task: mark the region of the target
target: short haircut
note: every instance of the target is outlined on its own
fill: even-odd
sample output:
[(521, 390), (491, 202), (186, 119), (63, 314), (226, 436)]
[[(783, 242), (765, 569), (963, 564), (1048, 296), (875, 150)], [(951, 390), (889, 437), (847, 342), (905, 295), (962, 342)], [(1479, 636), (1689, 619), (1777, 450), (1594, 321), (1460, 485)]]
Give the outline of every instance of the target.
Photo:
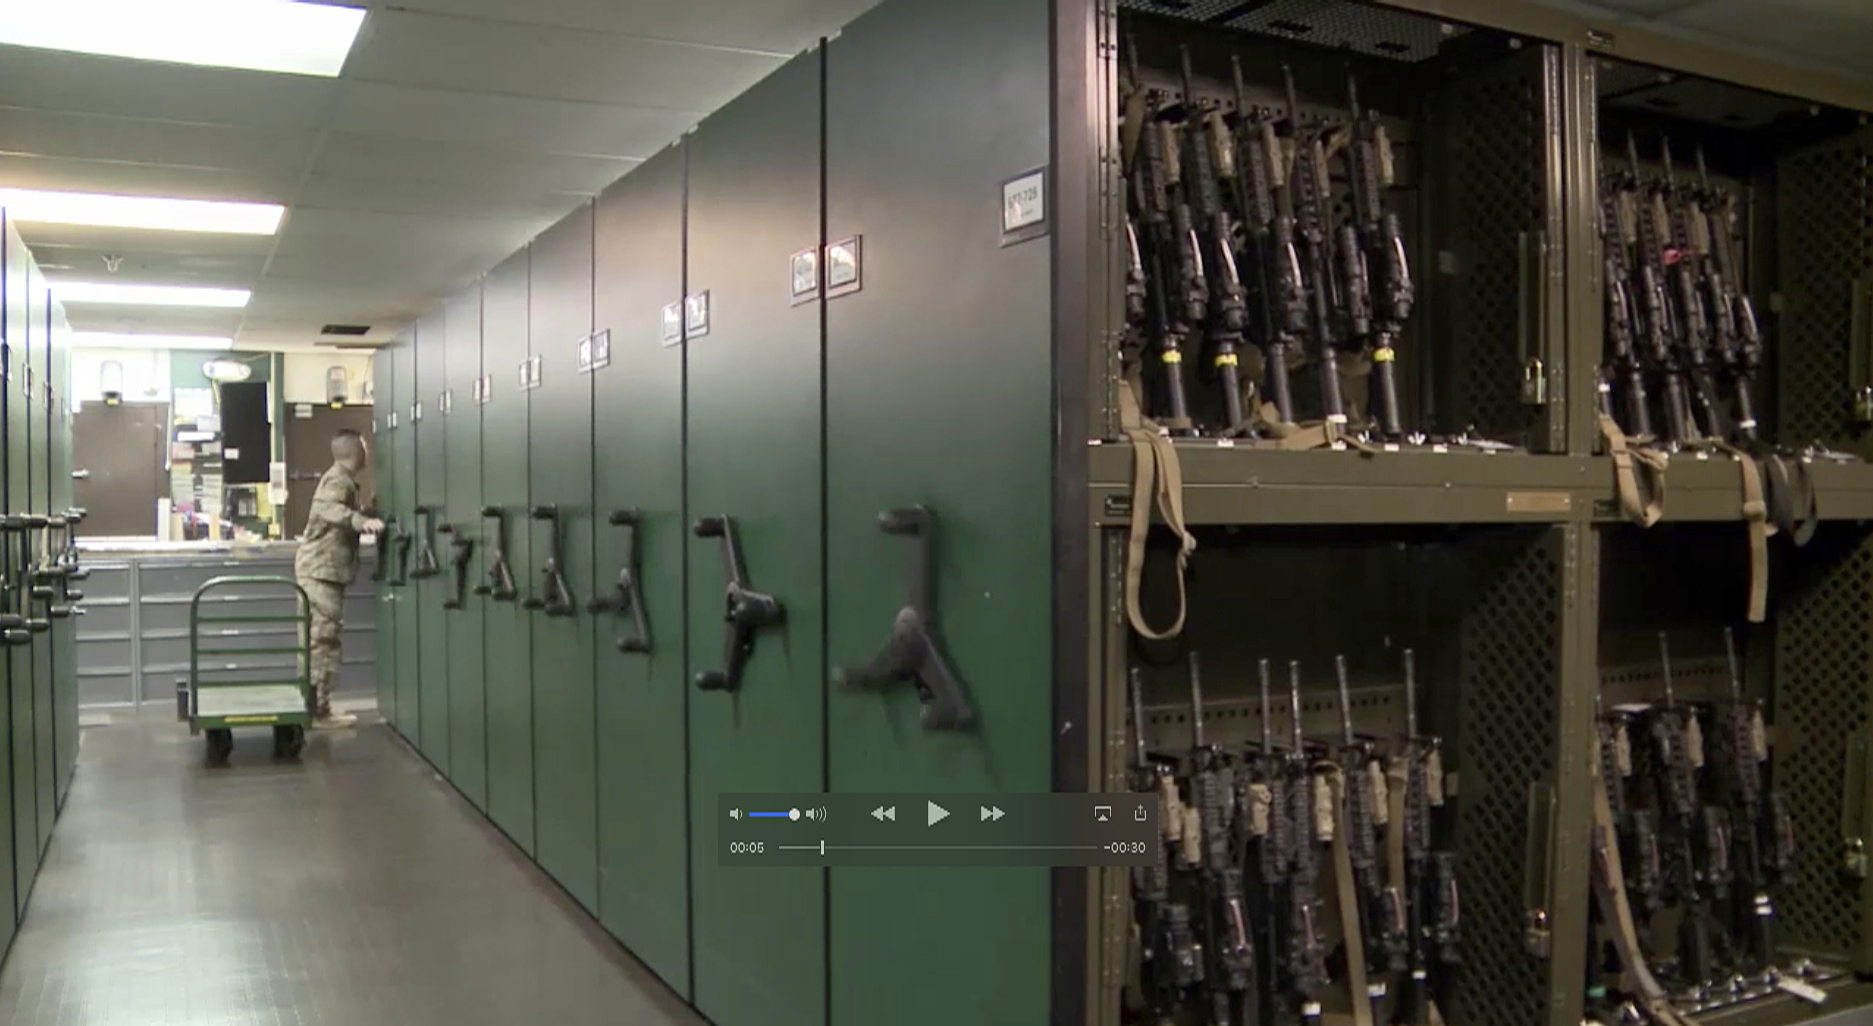
[(352, 429), (342, 429), (333, 435), (331, 443), (331, 449), (334, 459), (346, 459), (355, 455), (360, 456), (364, 453), (364, 445), (361, 433)]

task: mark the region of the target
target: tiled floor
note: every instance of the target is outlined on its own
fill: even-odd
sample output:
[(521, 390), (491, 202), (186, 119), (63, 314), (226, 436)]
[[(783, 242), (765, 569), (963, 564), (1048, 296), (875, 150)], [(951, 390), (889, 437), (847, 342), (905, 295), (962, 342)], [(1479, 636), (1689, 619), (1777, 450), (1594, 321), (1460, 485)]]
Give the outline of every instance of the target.
[(147, 715), (113, 714), (110, 725), (86, 729), (78, 776), (35, 891), (25, 926), (0, 974), (0, 1022), (10, 1026), (222, 1026), (367, 1026), (503, 1024), (702, 1026), (700, 1022), (620, 949), (425, 764), (368, 715), (360, 729), (313, 735), (301, 764), (273, 764), (266, 731), (239, 732), (231, 768), (204, 767), (201, 740), (152, 709)]

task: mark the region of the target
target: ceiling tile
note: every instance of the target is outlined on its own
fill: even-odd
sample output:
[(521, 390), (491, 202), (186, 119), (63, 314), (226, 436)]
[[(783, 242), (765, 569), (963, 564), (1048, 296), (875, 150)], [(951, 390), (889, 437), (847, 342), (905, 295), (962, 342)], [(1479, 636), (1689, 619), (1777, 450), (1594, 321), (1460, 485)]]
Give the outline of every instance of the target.
[(699, 113), (715, 108), (784, 63), (785, 57), (642, 39), (630, 36), (384, 10), (373, 14), (374, 32), (348, 62), (348, 79), (422, 87), (658, 108)]
[(646, 159), (701, 119), (692, 113), (466, 93), (359, 82), (345, 82), (330, 124), (337, 131), (397, 137), (412, 142), (473, 143), (519, 150), (541, 150), (559, 153)]
[(758, 50), (780, 55), (797, 53), (873, 6), (877, 0), (686, 0), (680, 4), (662, 0), (533, 0), (521, 5), (508, 0), (398, 0), (397, 8), (498, 22), (523, 23), (636, 35), (649, 38)]
[(324, 174), (315, 174), (307, 180), (297, 209), (317, 208), (354, 210), (372, 213), (419, 214), (478, 219), (521, 219), (549, 224), (593, 194), (572, 194), (541, 190), (520, 190), (511, 186), (401, 181), (383, 178)]
[(284, 203), (291, 201), (301, 172), (294, 170), (222, 170), (101, 161), (0, 155), (0, 186), (179, 198)]
[(0, 153), (195, 168), (262, 170), (296, 170), (302, 168), (313, 151), (316, 134), (308, 131), (290, 132), (253, 127), (183, 124), (120, 117), (0, 107)]
[(119, 307), (86, 304), (66, 306), (73, 330), (92, 332), (163, 334), (232, 337), (240, 327), (242, 311), (167, 307)]
[(318, 128), (338, 87), (337, 80), (110, 58), (0, 45), (0, 104), (54, 111), (72, 111), (211, 124), (251, 125), (277, 130)]
[(595, 194), (642, 161), (635, 158), (550, 154), (468, 143), (427, 142), (339, 132), (334, 132), (320, 152), (314, 171), (319, 174), (398, 179), (411, 182), (471, 184), (525, 191), (547, 191)]
[(244, 235), (187, 233), (159, 231), (134, 231), (97, 227), (18, 223), (22, 240), (35, 249), (45, 246), (72, 247), (119, 253), (177, 253), (209, 256), (239, 254), (264, 256), (273, 248), (275, 240), (271, 237)]
[[(265, 262), (265, 255), (211, 254), (180, 252), (125, 252), (119, 249), (29, 244), (36, 260), (51, 273), (57, 273), (70, 280), (107, 281), (116, 278), (131, 282), (220, 287), (249, 287), (258, 279)], [(117, 271), (109, 271), (106, 256), (118, 258)]]

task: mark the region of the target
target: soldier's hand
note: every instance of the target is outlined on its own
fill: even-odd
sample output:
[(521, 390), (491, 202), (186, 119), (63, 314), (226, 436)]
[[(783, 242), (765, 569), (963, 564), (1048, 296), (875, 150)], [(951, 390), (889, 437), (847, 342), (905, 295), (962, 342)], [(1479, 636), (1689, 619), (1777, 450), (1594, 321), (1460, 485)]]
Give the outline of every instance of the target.
[(363, 526), (363, 533), (376, 534), (382, 534), (385, 529), (385, 524), (382, 519), (371, 518), (366, 520)]

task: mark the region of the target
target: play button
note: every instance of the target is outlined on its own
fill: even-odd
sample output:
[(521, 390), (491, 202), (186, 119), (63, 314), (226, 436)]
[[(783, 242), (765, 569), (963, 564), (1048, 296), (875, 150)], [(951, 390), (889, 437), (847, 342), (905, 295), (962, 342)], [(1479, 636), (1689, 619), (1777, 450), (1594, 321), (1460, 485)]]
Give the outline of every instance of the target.
[(933, 825), (946, 818), (950, 815), (949, 811), (938, 805), (934, 802), (927, 802), (927, 826)]

